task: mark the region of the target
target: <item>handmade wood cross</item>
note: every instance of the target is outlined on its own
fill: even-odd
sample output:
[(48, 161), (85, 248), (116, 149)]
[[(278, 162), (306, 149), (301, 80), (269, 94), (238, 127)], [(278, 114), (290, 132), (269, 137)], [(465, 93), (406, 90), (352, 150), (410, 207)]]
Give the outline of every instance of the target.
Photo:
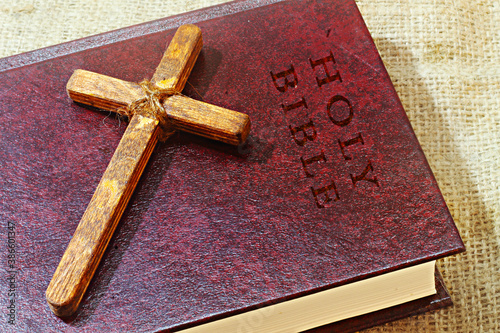
[[(52, 311), (59, 316), (69, 316), (76, 311), (124, 210), (154, 148), (161, 130), (160, 122), (166, 122), (172, 127), (235, 145), (242, 143), (246, 138), (250, 129), (250, 121), (247, 115), (215, 106), (180, 95), (202, 47), (202, 38), (200, 29), (193, 25), (183, 25), (176, 32), (152, 78), (151, 83), (141, 85), (82, 70), (75, 71), (67, 85), (68, 95), (76, 102), (87, 104), (103, 109), (128, 114), (135, 112), (81, 220), (62, 258), (46, 291), (46, 298)], [(148, 104), (153, 111), (144, 112), (142, 107)]]

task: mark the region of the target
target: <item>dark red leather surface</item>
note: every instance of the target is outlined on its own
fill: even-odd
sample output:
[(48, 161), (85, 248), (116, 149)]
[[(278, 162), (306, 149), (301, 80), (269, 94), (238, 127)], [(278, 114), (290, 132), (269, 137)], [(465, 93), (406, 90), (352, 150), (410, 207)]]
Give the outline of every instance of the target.
[[(126, 29), (131, 38), (119, 31), (35, 52), (0, 60), (0, 212), (2, 226), (15, 225), (16, 263), (16, 326), (0, 320), (1, 330), (42, 331), (149, 331), (181, 328), (386, 272), (463, 251), (462, 243), (425, 158), (353, 0), (281, 2), (261, 8), (262, 2), (237, 2), (228, 13), (217, 14), (218, 7), (155, 22), (151, 34), (142, 26)], [(203, 31), (204, 47), (183, 94), (251, 115), (252, 131), (247, 144), (235, 147), (182, 133), (157, 146), (75, 317), (63, 320), (53, 315), (45, 303), (45, 290), (62, 255), (127, 124), (113, 116), (72, 103), (66, 95), (65, 84), (75, 69), (81, 68), (135, 82), (151, 77), (174, 31), (171, 24), (196, 23)], [(310, 188), (319, 189), (335, 181), (339, 199), (319, 209)], [(272, 76), (291, 68), (293, 64), (298, 83), (282, 92), (275, 87)], [(326, 77), (322, 65), (313, 66), (314, 61), (331, 55), (336, 61), (326, 63), (331, 76), (338, 71), (341, 79), (319, 86), (316, 77)], [(317, 136), (300, 147), (303, 136), (290, 130), (313, 121)], [(308, 110), (301, 107), (285, 113), (283, 108), (305, 98)], [(325, 158), (307, 164), (308, 178), (302, 163), (323, 152)], [(366, 178), (376, 177), (378, 182), (353, 181), (366, 169)], [(7, 251), (5, 246), (1, 267), (7, 276)], [(7, 245), (9, 230), (0, 231), (0, 241)], [(0, 282), (0, 295), (7, 295), (9, 285)], [(352, 106), (352, 118), (345, 101), (333, 96), (343, 96)], [(0, 298), (1, 309), (6, 309), (8, 297)], [(351, 140), (342, 154), (339, 143)], [(363, 144), (353, 140), (361, 133)], [(284, 78), (277, 78), (278, 88)]]

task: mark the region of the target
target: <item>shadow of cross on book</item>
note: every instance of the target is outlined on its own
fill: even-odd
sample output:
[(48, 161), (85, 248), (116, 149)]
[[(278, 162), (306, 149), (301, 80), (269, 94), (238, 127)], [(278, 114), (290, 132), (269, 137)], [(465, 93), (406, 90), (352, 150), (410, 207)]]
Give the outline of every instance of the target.
[[(135, 112), (79, 224), (55, 272), (46, 292), (46, 299), (53, 312), (59, 316), (69, 316), (76, 311), (124, 210), (155, 146), (160, 132), (160, 122), (166, 120), (169, 126), (237, 146), (245, 140), (250, 129), (250, 121), (247, 115), (191, 99), (180, 94), (195, 63), (202, 46), (201, 30), (193, 25), (182, 25), (176, 32), (152, 78), (145, 88), (141, 85), (82, 70), (76, 70), (68, 82), (67, 89), (70, 98), (77, 102), (91, 105), (102, 109), (130, 114), (131, 108)], [(155, 100), (156, 108), (155, 114), (142, 112), (140, 102), (151, 103), (151, 90), (161, 98)]]

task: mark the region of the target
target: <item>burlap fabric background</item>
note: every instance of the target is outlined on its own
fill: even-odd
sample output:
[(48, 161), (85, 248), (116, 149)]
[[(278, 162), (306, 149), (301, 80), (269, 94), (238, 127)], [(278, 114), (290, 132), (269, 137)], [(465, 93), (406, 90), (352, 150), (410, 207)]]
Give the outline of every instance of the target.
[[(357, 0), (358, 4), (381, 54), (433, 170), (468, 250), (467, 253), (439, 261), (439, 265), (455, 302), (455, 306), (432, 313), (406, 319), (369, 330), (369, 332), (500, 332), (500, 250), (500, 14), (500, 3), (495, 1), (451, 0)], [(224, 2), (226, 0), (135, 0), (131, 1), (95, 0), (1, 0), (0, 5), (0, 57), (6, 56), (122, 27)]]

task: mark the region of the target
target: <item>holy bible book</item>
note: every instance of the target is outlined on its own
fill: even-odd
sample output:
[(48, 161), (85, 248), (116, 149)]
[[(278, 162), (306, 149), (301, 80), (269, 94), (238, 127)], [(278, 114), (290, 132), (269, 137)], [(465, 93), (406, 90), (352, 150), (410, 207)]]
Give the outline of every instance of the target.
[[(130, 332), (303, 332), (349, 332), (452, 304), (434, 261), (465, 250), (433, 175), (354, 0), (310, 1), (281, 1), (261, 0), (234, 2), (107, 33), (0, 60), (0, 167), (0, 201), (3, 277), (0, 286), (3, 331)], [(123, 118), (70, 101), (65, 84), (77, 68), (137, 83), (151, 77), (178, 25), (195, 23), (203, 33), (203, 48), (182, 94), (193, 98), (250, 115), (252, 128), (246, 143), (236, 147), (179, 131), (173, 137), (157, 145), (75, 316), (61, 319), (52, 313), (44, 298), (46, 288), (128, 123)]]

